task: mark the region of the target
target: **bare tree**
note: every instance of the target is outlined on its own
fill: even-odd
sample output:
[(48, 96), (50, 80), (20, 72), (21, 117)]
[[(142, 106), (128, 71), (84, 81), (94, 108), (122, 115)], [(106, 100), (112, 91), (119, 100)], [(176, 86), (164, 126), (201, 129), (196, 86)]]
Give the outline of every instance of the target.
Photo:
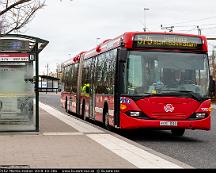
[(47, 0), (0, 0), (0, 34), (5, 34), (9, 33), (13, 31), (17, 31), (17, 32), (27, 24), (33, 19), (34, 15), (37, 11), (45, 6), (45, 1)]

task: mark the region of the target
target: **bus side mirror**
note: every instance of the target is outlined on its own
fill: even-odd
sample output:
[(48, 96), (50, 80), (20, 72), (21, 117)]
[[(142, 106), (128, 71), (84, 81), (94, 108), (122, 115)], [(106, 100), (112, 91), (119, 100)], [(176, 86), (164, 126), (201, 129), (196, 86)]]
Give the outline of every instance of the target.
[(122, 49), (118, 49), (118, 57), (119, 61), (125, 63), (127, 59), (127, 50), (124, 48), (120, 48)]

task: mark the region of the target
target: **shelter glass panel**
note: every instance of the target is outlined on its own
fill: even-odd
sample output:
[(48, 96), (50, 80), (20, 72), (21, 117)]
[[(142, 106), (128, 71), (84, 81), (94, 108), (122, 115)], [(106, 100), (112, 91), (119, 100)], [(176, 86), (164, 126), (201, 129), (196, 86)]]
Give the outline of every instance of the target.
[(35, 107), (34, 100), (35, 96), (33, 78), (33, 65), (34, 65), (32, 61), (24, 62), (4, 62), (0, 61), (0, 80), (1, 78), (0, 87), (0, 131), (31, 131), (36, 129), (35, 114)]

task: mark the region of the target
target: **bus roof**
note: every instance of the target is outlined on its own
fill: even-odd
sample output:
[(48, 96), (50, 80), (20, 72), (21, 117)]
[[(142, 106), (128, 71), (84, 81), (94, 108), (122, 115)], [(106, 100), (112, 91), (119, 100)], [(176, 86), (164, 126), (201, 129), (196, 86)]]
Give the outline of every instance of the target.
[(62, 64), (64, 67), (69, 65), (72, 64), (79, 62), (80, 58), (85, 52), (83, 52), (85, 51), (81, 52), (75, 56), (69, 59), (62, 63)]
[(133, 48), (134, 39), (136, 35), (150, 35), (173, 36), (177, 36), (187, 38), (199, 38), (201, 42), (202, 46), (202, 51), (207, 52), (207, 40), (205, 36), (189, 34), (178, 33), (168, 32), (125, 32), (125, 33), (113, 39), (106, 40), (94, 48), (84, 53), (84, 59), (86, 59), (94, 56), (103, 52), (105, 52), (111, 49), (122, 46), (126, 48), (131, 49)]
[(187, 38), (199, 38), (199, 39), (201, 42), (202, 46), (201, 50), (204, 52), (207, 52), (207, 40), (205, 36), (189, 34), (180, 33), (166, 32), (126, 32), (121, 35), (113, 39), (108, 39), (104, 41), (98, 45), (94, 48), (88, 51), (79, 53), (79, 54), (63, 63), (64, 66), (66, 66), (70, 64), (77, 63), (79, 60), (81, 55), (83, 55), (85, 60), (89, 58), (97, 55), (112, 49), (122, 46), (126, 48), (131, 49), (133, 48), (134, 40), (135, 36), (140, 35), (148, 35), (171, 36), (175, 36)]

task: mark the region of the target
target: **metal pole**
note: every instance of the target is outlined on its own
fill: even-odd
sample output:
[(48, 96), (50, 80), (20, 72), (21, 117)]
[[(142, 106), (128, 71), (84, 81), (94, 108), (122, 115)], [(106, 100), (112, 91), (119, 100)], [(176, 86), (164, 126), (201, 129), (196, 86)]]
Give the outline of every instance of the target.
[(201, 28), (200, 30), (199, 26), (197, 26), (198, 31), (198, 35), (201, 35)]
[[(58, 77), (59, 68), (59, 64), (57, 64), (57, 71), (56, 69), (57, 76), (57, 80), (59, 76)], [(57, 90), (60, 90), (59, 89), (59, 81), (58, 79)], [(57, 93), (58, 91), (55, 92)]]
[(36, 103), (35, 107), (36, 105), (36, 131), (39, 132), (39, 91), (38, 87), (39, 83), (39, 62), (38, 43), (36, 43), (35, 46), (35, 51), (34, 49), (35, 57), (35, 89), (36, 101), (35, 105)]
[(145, 33), (147, 28), (146, 25), (146, 11), (150, 9), (148, 8), (144, 8), (144, 28), (143, 29)]
[(49, 73), (49, 65), (47, 64), (46, 68), (47, 66), (47, 77)]
[(100, 39), (102, 38), (97, 37), (96, 40), (96, 45), (98, 46), (100, 43)]

